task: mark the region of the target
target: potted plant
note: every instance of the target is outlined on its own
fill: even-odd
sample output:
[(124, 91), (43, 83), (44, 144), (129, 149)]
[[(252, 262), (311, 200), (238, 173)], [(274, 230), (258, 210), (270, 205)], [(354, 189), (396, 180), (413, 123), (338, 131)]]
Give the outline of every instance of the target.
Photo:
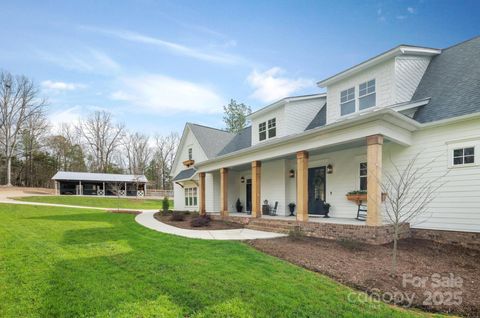
[(288, 204), (288, 205), (290, 212), (290, 216), (294, 216), (294, 213), (296, 205), (296, 204), (292, 202)]
[(325, 213), (324, 218), (329, 218), (329, 210), (331, 206), (331, 204), (325, 202), (324, 204), (323, 202), (323, 208)]
[[(367, 191), (365, 190), (353, 190), (355, 191), (351, 191), (346, 194), (347, 199), (351, 201), (355, 201), (358, 204), (363, 201), (367, 201)], [(388, 193), (382, 193), (382, 202), (385, 201), (387, 194)]]
[(240, 213), (243, 211), (243, 205), (241, 203), (240, 199), (238, 198), (236, 202), (236, 206), (235, 204), (237, 212)]

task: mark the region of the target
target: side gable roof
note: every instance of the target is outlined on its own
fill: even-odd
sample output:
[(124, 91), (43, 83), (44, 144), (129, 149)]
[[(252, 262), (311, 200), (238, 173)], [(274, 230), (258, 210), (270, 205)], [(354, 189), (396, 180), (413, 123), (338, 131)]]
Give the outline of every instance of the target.
[(189, 127), (204, 151), (208, 159), (216, 157), (219, 152), (235, 137), (236, 134), (214, 128), (209, 127), (196, 124), (188, 123)]
[(430, 97), (430, 102), (426, 105), (422, 107), (416, 112), (413, 118), (422, 123), (429, 122), (480, 112), (480, 36), (469, 40), (443, 50), (440, 55), (433, 57), (427, 69), (412, 98), (413, 101)]
[(242, 149), (246, 148), (251, 146), (252, 142), (251, 141), (252, 127), (250, 126), (245, 128), (236, 134), (232, 140), (217, 154), (218, 156), (222, 155)]

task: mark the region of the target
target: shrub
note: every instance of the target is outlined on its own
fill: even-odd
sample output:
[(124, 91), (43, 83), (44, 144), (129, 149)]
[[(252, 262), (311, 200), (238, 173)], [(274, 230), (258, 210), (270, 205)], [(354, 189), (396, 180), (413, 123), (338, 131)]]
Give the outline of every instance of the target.
[(346, 238), (341, 238), (343, 239), (339, 239), (338, 242), (343, 248), (353, 251), (361, 251), (363, 248), (363, 246), (361, 242)]
[(192, 219), (191, 222), (191, 226), (194, 227), (202, 227), (209, 226), (211, 220), (210, 216), (206, 215), (202, 215), (204, 216), (199, 216)]
[(184, 212), (174, 211), (171, 216), (170, 219), (172, 221), (183, 221), (185, 220), (185, 216), (186, 216)]
[(169, 200), (168, 196), (165, 196), (162, 201), (162, 211), (164, 212), (168, 211), (170, 203)]
[(305, 236), (303, 231), (300, 226), (295, 226), (294, 228), (290, 230), (288, 234), (290, 239), (295, 240), (299, 240)]

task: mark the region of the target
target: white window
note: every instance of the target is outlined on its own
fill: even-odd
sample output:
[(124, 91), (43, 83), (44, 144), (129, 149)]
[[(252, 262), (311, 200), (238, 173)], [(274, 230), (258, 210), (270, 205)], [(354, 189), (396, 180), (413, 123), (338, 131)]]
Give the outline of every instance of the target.
[(340, 96), (341, 112), (341, 116), (346, 115), (355, 112), (355, 88), (353, 87), (346, 90), (342, 91), (341, 92)]
[(454, 166), (459, 166), (473, 164), (475, 163), (475, 147), (471, 146), (473, 147), (457, 148), (453, 149), (453, 161), (452, 161)]
[(359, 178), (360, 182), (359, 186), (359, 190), (364, 191), (368, 190), (367, 189), (367, 163), (365, 162), (361, 162), (359, 168)]
[(193, 152), (192, 148), (188, 148), (188, 159), (191, 160), (193, 159)]
[(197, 206), (197, 188), (195, 187), (191, 188), (186, 188), (184, 189), (185, 195), (185, 206), (188, 207), (193, 207)]
[(259, 123), (259, 141), (261, 141), (268, 139), (276, 137), (276, 118), (272, 118), (265, 122)]
[(376, 105), (376, 98), (375, 79), (360, 84), (359, 87), (359, 110), (361, 110), (372, 107)]
[(275, 118), (268, 120), (268, 138), (272, 138), (276, 136), (276, 118)]

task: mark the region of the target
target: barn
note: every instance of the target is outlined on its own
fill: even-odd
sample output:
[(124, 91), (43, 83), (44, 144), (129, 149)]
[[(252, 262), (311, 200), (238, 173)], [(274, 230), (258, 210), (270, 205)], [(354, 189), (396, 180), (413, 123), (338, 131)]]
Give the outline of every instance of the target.
[(143, 175), (110, 174), (106, 173), (69, 172), (59, 171), (52, 178), (55, 185), (55, 193), (58, 195), (80, 195), (103, 196), (119, 196), (142, 197), (146, 195), (148, 179)]

